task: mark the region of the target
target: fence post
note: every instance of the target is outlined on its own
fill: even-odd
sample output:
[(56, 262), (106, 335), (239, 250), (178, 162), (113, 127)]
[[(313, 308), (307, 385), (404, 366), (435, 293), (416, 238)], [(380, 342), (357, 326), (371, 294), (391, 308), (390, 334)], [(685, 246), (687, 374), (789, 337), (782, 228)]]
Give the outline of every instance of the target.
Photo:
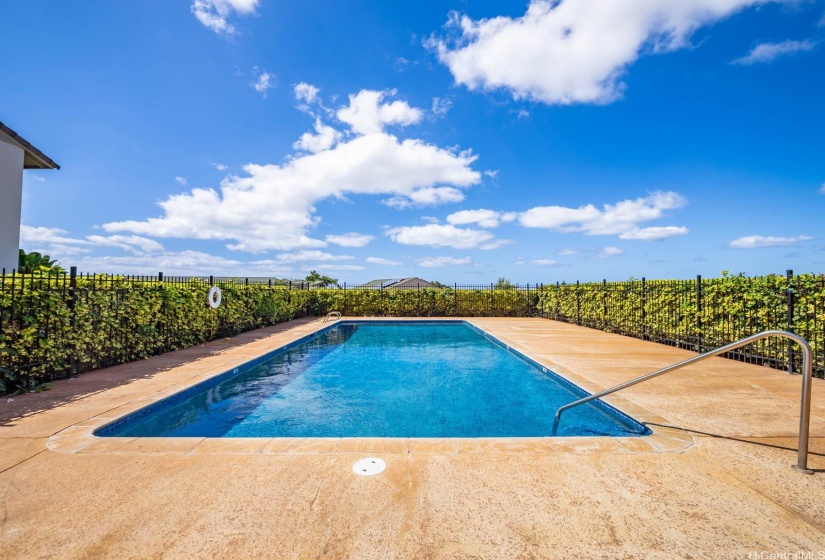
[[(70, 269), (69, 298), (70, 324), (72, 331), (75, 331), (76, 323), (76, 315), (75, 310), (77, 299), (77, 266), (71, 266)], [(71, 349), (71, 354), (69, 360), (70, 366), (69, 376), (73, 378), (76, 374), (76, 346)]]
[(641, 282), (641, 310), (642, 332), (642, 339), (647, 341), (646, 320), (646, 281), (645, 277), (642, 277)]
[(581, 326), (580, 309), (580, 283), (577, 279), (576, 286), (576, 324)]
[(701, 275), (697, 275), (696, 280), (697, 284), (696, 293), (696, 322), (697, 334), (696, 338), (697, 342), (697, 353), (702, 353), (702, 333), (703, 329), (702, 316), (702, 279)]
[(214, 285), (214, 276), (212, 275), (209, 276), (209, 281), (210, 287)]
[(161, 282), (163, 281), (163, 272), (159, 272), (158, 275), (158, 281)]
[(603, 279), (603, 320), (602, 329), (604, 330), (607, 325), (607, 283), (606, 279)]
[(555, 318), (558, 322), (559, 318), (560, 312), (560, 282), (558, 281), (557, 280), (555, 293), (556, 299), (556, 307)]
[(541, 317), (546, 319), (547, 315), (545, 310), (545, 306), (543, 304), (542, 299), (544, 296), (544, 288), (543, 283), (541, 283), (538, 292), (537, 304), (539, 307), (539, 312)]
[(459, 316), (458, 296), (457, 293), (457, 283), (454, 283), (454, 306), (455, 310), (454, 312), (454, 316)]
[[(793, 270), (789, 268), (786, 272), (787, 284), (787, 328), (788, 332), (794, 332), (794, 303), (793, 288), (792, 284), (793, 280)], [(794, 371), (793, 365), (794, 363), (794, 350), (793, 341), (788, 340), (788, 373), (793, 375)]]

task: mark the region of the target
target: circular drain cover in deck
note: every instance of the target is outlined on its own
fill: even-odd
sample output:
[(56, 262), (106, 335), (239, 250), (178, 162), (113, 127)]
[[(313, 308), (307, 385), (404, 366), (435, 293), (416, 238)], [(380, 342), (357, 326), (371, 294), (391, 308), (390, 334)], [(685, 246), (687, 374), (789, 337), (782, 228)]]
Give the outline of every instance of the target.
[(373, 476), (382, 473), (386, 468), (386, 464), (383, 460), (375, 458), (365, 458), (354, 463), (352, 469), (355, 474), (366, 476)]

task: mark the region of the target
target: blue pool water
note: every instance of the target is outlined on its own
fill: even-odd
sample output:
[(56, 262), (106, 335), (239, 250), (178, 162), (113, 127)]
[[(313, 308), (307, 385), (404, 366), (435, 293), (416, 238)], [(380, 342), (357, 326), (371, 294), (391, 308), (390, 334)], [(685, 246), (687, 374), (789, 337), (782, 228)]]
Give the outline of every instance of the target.
[[(302, 437), (520, 437), (552, 435), (554, 411), (559, 407), (587, 394), (464, 322), (341, 322), (306, 339), (202, 383), (97, 430), (100, 436)], [(574, 408), (565, 413), (555, 435), (570, 436), (608, 435), (612, 436), (645, 435), (651, 433), (645, 427), (600, 402)]]

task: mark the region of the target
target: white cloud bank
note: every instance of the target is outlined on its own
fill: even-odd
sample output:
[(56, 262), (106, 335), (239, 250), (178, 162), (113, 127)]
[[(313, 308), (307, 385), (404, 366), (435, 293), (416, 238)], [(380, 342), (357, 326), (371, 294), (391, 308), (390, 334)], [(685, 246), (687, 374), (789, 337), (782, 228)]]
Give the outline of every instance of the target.
[[(400, 139), (384, 130), (386, 126), (403, 126), (420, 121), (422, 112), (401, 101), (386, 101), (394, 92), (365, 90), (349, 97), (349, 104), (335, 112), (342, 127), (329, 131), (316, 114), (315, 134), (301, 136), (296, 149), (308, 151), (295, 154), (284, 164), (249, 164), (243, 167), (245, 175), (225, 177), (219, 189), (199, 188), (171, 196), (158, 204), (164, 213), (159, 217), (103, 224), (104, 231), (115, 233), (126, 232), (154, 237), (226, 240), (230, 249), (252, 252), (278, 251), (324, 247), (330, 242), (310, 237), (309, 232), (319, 221), (314, 205), (328, 198), (343, 198), (350, 194), (389, 195), (400, 204), (438, 204), (463, 199), (462, 190), (480, 182), (481, 174), (471, 168), (477, 157), (470, 152), (439, 147), (416, 139)], [(299, 83), (294, 89), (299, 102), (320, 104), (317, 87)]]
[(419, 259), (418, 262), (419, 266), (427, 268), (434, 268), (448, 266), (461, 266), (472, 265), (474, 261), (469, 257), (458, 258), (443, 256), (441, 257), (434, 257)]
[(547, 267), (553, 267), (558, 265), (557, 261), (552, 259), (535, 259), (531, 260), (521, 257), (520, 257), (515, 260), (513, 264), (518, 265), (525, 265), (529, 264)]
[(151, 239), (134, 235), (129, 236), (119, 235), (104, 236), (96, 235), (89, 235), (82, 239), (69, 236), (67, 231), (59, 228), (42, 227), (36, 227), (20, 224), (20, 241), (31, 251), (45, 251), (63, 255), (72, 255), (90, 252), (94, 247), (109, 247), (118, 248), (131, 253), (139, 254), (163, 251), (163, 245)]
[(462, 225), (475, 224), (479, 227), (486, 228), (497, 228), (501, 221), (508, 222), (516, 218), (516, 213), (504, 213), (492, 210), (484, 209), (466, 210), (453, 213), (448, 216), (447, 220), (450, 224), (457, 225)]
[(399, 266), (403, 264), (403, 262), (383, 258), (375, 257), (369, 257), (365, 259), (368, 263), (380, 265), (393, 266)]
[(770, 247), (795, 245), (805, 241), (813, 240), (813, 237), (802, 235), (795, 237), (763, 236), (753, 235), (737, 238), (729, 243), (729, 247), (737, 249), (749, 249)]
[(453, 12), (446, 26), (447, 38), (433, 37), (426, 43), (436, 51), (439, 60), (449, 68), (456, 82), (474, 90), (506, 89), (517, 99), (527, 99), (550, 104), (609, 103), (621, 97), (626, 86), (623, 79), (628, 67), (642, 55), (672, 51), (689, 46), (690, 37), (699, 28), (710, 25), (746, 8), (771, 2), (793, 2), (786, 0), (532, 0), (522, 17), (498, 17), (476, 21)]
[(731, 64), (744, 65), (751, 65), (759, 63), (769, 63), (780, 57), (791, 55), (798, 52), (804, 52), (812, 50), (817, 44), (812, 41), (794, 41), (791, 40), (778, 43), (763, 43), (756, 46), (746, 56), (733, 60)]
[(687, 203), (686, 199), (678, 193), (657, 191), (643, 198), (621, 201), (614, 204), (605, 204), (601, 210), (592, 204), (574, 208), (555, 206), (535, 207), (517, 215), (519, 223), (525, 227), (550, 229), (566, 233), (573, 232), (581, 232), (587, 235), (619, 235), (626, 239), (657, 239), (687, 233), (687, 228), (670, 226), (666, 227), (639, 229), (639, 223), (659, 219), (665, 216), (666, 211), (681, 208)]
[(259, 0), (194, 0), (190, 8), (192, 13), (198, 21), (209, 29), (220, 35), (233, 35), (237, 33), (236, 27), (228, 22), (228, 18), (234, 13), (241, 15), (253, 15), (258, 7)]
[(633, 200), (629, 199), (612, 204), (605, 204), (601, 210), (593, 204), (589, 204), (575, 208), (561, 206), (543, 206), (535, 207), (523, 212), (502, 212), (486, 209), (458, 211), (447, 216), (447, 222), (452, 225), (465, 225), (474, 224), (482, 228), (495, 228), (502, 222), (516, 221), (524, 227), (550, 229), (564, 233), (579, 232), (589, 235), (618, 235), (622, 239), (650, 241), (688, 234), (688, 228), (680, 226), (665, 226), (641, 228), (640, 224), (665, 217), (668, 210), (675, 210), (687, 204), (687, 200), (679, 193), (658, 191), (647, 196)]
[(345, 247), (365, 247), (374, 237), (369, 235), (354, 233), (346, 233), (348, 234), (336, 235), (327, 235), (325, 239), (330, 243)]
[(485, 250), (498, 248), (511, 242), (497, 239), (488, 231), (458, 228), (450, 224), (428, 224), (423, 226), (405, 226), (388, 229), (385, 233), (395, 242), (406, 245), (426, 246), (438, 248), (471, 249), (477, 248)]
[[(524, 227), (548, 229), (564, 233), (578, 232), (587, 235), (617, 235), (620, 239), (650, 241), (658, 240), (688, 234), (688, 228), (681, 226), (665, 226), (639, 227), (642, 223), (663, 218), (668, 210), (678, 209), (687, 204), (687, 200), (679, 193), (657, 191), (645, 197), (604, 205), (602, 210), (591, 204), (574, 208), (559, 206), (547, 206), (535, 207), (523, 212), (504, 212), (488, 209), (464, 210), (449, 214), (446, 218), (447, 224), (431, 223), (421, 226), (405, 226), (386, 229), (385, 234), (399, 244), (426, 246), (437, 248), (474, 249), (497, 249), (512, 242), (509, 240), (496, 238), (489, 230), (497, 227), (504, 222), (516, 222)], [(458, 226), (475, 226), (480, 229)], [(566, 256), (574, 252), (563, 252)]]

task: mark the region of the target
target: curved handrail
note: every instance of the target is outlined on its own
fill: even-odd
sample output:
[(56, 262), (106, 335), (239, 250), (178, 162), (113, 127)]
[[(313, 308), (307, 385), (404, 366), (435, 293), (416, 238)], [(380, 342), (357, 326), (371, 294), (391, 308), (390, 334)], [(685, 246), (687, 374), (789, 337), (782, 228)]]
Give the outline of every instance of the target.
[(342, 316), (340, 312), (336, 311), (332, 311), (332, 312), (327, 313), (322, 322), (322, 323), (326, 323), (328, 320), (333, 319), (333, 315), (334, 317), (335, 315), (334, 320), (340, 320)]
[(554, 434), (563, 411), (602, 397), (675, 370), (747, 345), (759, 340), (775, 336), (785, 338), (796, 342), (803, 350), (803, 378), (801, 402), (798, 455), (798, 463), (792, 467), (798, 471), (809, 474), (813, 474), (813, 470), (807, 468), (807, 460), (809, 433), (813, 354), (810, 346), (806, 340), (794, 333), (778, 330), (772, 330), (759, 333), (661, 369), (626, 382), (560, 407), (556, 412), (554, 423)]

